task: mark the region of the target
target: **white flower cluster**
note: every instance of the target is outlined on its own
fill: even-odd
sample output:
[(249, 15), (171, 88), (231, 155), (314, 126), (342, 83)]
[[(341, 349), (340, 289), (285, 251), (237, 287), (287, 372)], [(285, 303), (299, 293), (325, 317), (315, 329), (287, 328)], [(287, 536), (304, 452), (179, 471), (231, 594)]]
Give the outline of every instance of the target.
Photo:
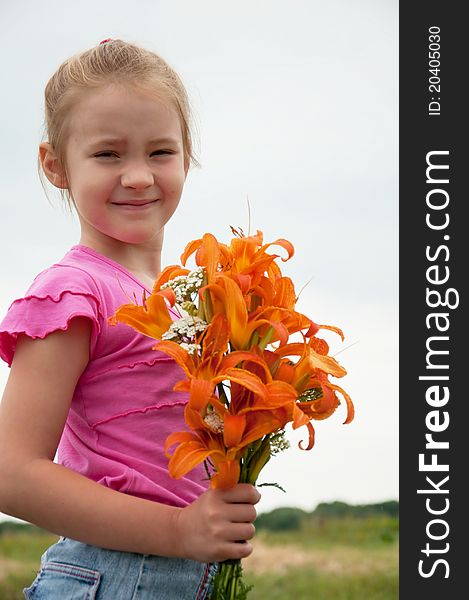
[(162, 339), (169, 340), (180, 339), (184, 341), (190, 341), (195, 337), (196, 333), (204, 331), (208, 324), (197, 316), (192, 316), (185, 316), (173, 322), (167, 331), (163, 334)]
[(179, 345), (192, 355), (201, 349), (201, 345), (193, 343), (197, 333), (202, 332), (207, 328), (208, 324), (197, 316), (193, 316), (187, 315), (173, 322), (167, 331), (163, 334), (161, 339), (173, 341), (180, 344)]
[(179, 345), (190, 354), (196, 354), (200, 349), (201, 351), (201, 346), (198, 344), (193, 344), (182, 342)]
[(224, 429), (224, 423), (222, 417), (218, 413), (212, 410), (206, 413), (208, 414), (204, 417), (204, 421), (212, 432), (216, 433), (223, 433)]
[(176, 302), (180, 304), (187, 301), (191, 301), (194, 294), (196, 294), (202, 285), (204, 277), (204, 267), (198, 267), (185, 276), (178, 276), (161, 286), (161, 289), (170, 288), (174, 291), (176, 298)]
[(285, 431), (281, 431), (270, 438), (270, 449), (271, 455), (275, 455), (281, 452), (290, 448), (290, 442), (286, 439), (285, 435)]

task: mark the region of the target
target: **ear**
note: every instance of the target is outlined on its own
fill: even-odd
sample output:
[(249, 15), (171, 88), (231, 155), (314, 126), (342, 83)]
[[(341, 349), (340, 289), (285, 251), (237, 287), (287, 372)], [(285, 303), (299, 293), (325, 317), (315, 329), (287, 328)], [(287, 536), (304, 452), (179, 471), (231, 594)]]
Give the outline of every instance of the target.
[(57, 188), (66, 189), (68, 188), (68, 184), (65, 171), (60, 162), (52, 146), (49, 142), (42, 142), (39, 147), (39, 155), (43, 170), (50, 182)]

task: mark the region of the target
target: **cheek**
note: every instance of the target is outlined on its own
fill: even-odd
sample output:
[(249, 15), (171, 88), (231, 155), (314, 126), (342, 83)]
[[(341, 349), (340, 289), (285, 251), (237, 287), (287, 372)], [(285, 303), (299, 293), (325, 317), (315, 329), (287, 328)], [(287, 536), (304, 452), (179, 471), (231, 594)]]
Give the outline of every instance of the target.
[(113, 190), (115, 186), (114, 180), (109, 177), (104, 176), (99, 173), (88, 172), (81, 180), (79, 185), (80, 193), (85, 200), (89, 202), (92, 200), (102, 202)]
[(161, 165), (161, 169), (155, 174), (158, 181), (166, 187), (167, 191), (171, 191), (172, 193), (181, 191), (184, 185), (186, 176), (184, 169), (184, 162), (182, 156), (175, 160), (167, 163), (165, 166)]
[(184, 186), (185, 180), (185, 174), (183, 170), (181, 170), (174, 174), (171, 183), (171, 188), (173, 192), (174, 193), (181, 194)]
[(183, 186), (183, 182), (179, 182), (175, 183), (172, 183), (172, 185), (168, 187), (168, 193), (170, 196), (172, 200), (179, 200), (180, 197), (182, 193)]

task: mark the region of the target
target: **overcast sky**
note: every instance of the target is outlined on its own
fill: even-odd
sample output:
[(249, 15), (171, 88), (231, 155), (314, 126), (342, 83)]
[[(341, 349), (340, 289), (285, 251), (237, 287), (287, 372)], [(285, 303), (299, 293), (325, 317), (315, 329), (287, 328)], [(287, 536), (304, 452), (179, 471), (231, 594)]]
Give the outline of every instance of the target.
[[(203, 168), (190, 171), (179, 209), (166, 229), (163, 264), (176, 264), (186, 242), (210, 231), (225, 243), (231, 238), (229, 226), (248, 228), (247, 197), (251, 207), (251, 232), (261, 229), (267, 242), (282, 237), (291, 241), (297, 253), (288, 263), (281, 263), (284, 274), (293, 278), (298, 291), (310, 279), (298, 302), (297, 308), (317, 322), (341, 326), (346, 337), (343, 345), (335, 334), (323, 334), (349, 375), (336, 382), (350, 392), (356, 407), (356, 421), (346, 426), (344, 405), (328, 420), (316, 423), (316, 445), (310, 453), (299, 450), (296, 444), (307, 432), (288, 433), (293, 448), (270, 461), (259, 481), (277, 481), (287, 492), (265, 487), (260, 512), (287, 505), (312, 510), (319, 502), (340, 500), (352, 503), (366, 503), (398, 498), (398, 5), (397, 0), (316, 0), (219, 2), (214, 0), (161, 2), (157, 0), (72, 2), (21, 0), (0, 5), (2, 32), (0, 60), (2, 91), (0, 99), (0, 193), (1, 197), (0, 248), (1, 264), (0, 313), (2, 317), (13, 299), (24, 294), (36, 274), (61, 258), (79, 238), (77, 222), (62, 209), (59, 195), (49, 192), (53, 207), (47, 201), (37, 173), (37, 148), (43, 132), (43, 88), (62, 60), (109, 37), (119, 37), (160, 53), (180, 74), (192, 99), (199, 140), (196, 147)], [(6, 382), (9, 367), (0, 363), (0, 392)]]

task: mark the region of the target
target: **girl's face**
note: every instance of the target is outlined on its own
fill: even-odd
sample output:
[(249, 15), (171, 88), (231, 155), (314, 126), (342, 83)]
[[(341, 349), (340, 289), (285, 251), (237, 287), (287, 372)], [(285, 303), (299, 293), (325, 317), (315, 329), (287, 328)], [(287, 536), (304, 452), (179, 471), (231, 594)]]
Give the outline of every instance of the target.
[(187, 171), (184, 162), (183, 142), (179, 118), (174, 108), (151, 95), (123, 86), (110, 85), (85, 93), (74, 107), (67, 128), (68, 135), (65, 151), (68, 183), (81, 223), (82, 234), (80, 242), (101, 249), (115, 243), (161, 245), (164, 227), (178, 206)]

